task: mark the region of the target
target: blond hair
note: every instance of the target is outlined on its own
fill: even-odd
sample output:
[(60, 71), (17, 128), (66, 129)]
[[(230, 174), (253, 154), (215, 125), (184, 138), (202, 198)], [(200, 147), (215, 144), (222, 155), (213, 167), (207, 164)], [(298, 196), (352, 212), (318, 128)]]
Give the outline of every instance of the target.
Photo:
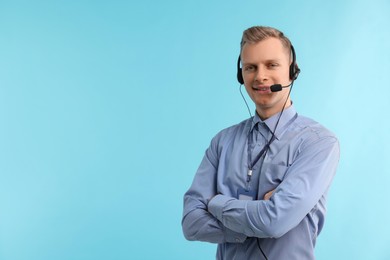
[(252, 44), (257, 43), (265, 39), (273, 37), (279, 39), (284, 47), (285, 47), (287, 51), (291, 51), (291, 43), (289, 39), (280, 31), (276, 29), (271, 27), (261, 26), (254, 26), (247, 29), (243, 32), (243, 34), (241, 42), (241, 52), (243, 47), (246, 43)]

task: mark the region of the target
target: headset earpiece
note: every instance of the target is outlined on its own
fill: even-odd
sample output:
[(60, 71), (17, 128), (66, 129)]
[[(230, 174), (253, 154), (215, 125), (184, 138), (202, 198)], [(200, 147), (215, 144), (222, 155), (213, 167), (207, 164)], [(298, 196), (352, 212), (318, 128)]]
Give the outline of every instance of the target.
[(241, 85), (244, 84), (244, 80), (242, 74), (242, 67), (241, 69), (240, 64), (241, 60), (239, 55), (237, 63), (237, 79), (238, 81)]
[(289, 69), (289, 76), (291, 80), (295, 80), (297, 79), (300, 72), (300, 70), (296, 62), (296, 56), (295, 51), (293, 45), (291, 45), (292, 58), (293, 58), (292, 62)]

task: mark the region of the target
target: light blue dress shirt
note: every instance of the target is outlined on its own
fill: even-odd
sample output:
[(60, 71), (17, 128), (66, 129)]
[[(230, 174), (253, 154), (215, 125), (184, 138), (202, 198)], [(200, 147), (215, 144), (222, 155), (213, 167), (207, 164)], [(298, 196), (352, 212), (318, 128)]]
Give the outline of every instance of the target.
[[(197, 171), (191, 186), (184, 196), (184, 207), (182, 225), (185, 237), (189, 240), (205, 241), (218, 244), (217, 259), (264, 259), (259, 247), (263, 250), (267, 257), (272, 260), (314, 260), (314, 249), (317, 237), (323, 227), (326, 208), (326, 197), (337, 167), (340, 153), (338, 140), (332, 133), (318, 123), (308, 118), (298, 115), (293, 105), (283, 112), (275, 133), (275, 138), (265, 155), (254, 165), (251, 178), (248, 183), (248, 152), (253, 159), (263, 148), (271, 137), (279, 116), (279, 113), (263, 121), (257, 115), (238, 124), (221, 131), (213, 138)], [(238, 190), (244, 188), (255, 194), (255, 200), (238, 200)], [(265, 193), (276, 189), (269, 200), (263, 200)]]

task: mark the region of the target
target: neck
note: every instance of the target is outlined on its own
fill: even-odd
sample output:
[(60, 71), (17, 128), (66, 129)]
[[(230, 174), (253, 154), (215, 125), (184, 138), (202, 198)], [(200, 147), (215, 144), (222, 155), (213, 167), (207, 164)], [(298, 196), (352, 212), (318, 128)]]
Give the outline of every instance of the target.
[[(283, 109), (283, 105), (277, 108), (272, 107), (270, 108), (258, 107), (257, 105), (256, 112), (261, 119), (264, 120), (268, 119), (269, 118), (282, 111)], [(290, 99), (289, 98), (284, 107), (284, 109), (286, 109), (292, 105), (292, 103)]]

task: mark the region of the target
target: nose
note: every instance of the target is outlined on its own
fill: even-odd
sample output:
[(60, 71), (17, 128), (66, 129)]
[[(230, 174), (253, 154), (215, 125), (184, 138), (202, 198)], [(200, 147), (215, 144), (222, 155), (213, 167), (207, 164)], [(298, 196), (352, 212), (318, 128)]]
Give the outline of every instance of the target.
[(267, 81), (266, 70), (263, 68), (259, 68), (258, 66), (258, 70), (257, 68), (254, 80), (258, 82), (263, 82)]

